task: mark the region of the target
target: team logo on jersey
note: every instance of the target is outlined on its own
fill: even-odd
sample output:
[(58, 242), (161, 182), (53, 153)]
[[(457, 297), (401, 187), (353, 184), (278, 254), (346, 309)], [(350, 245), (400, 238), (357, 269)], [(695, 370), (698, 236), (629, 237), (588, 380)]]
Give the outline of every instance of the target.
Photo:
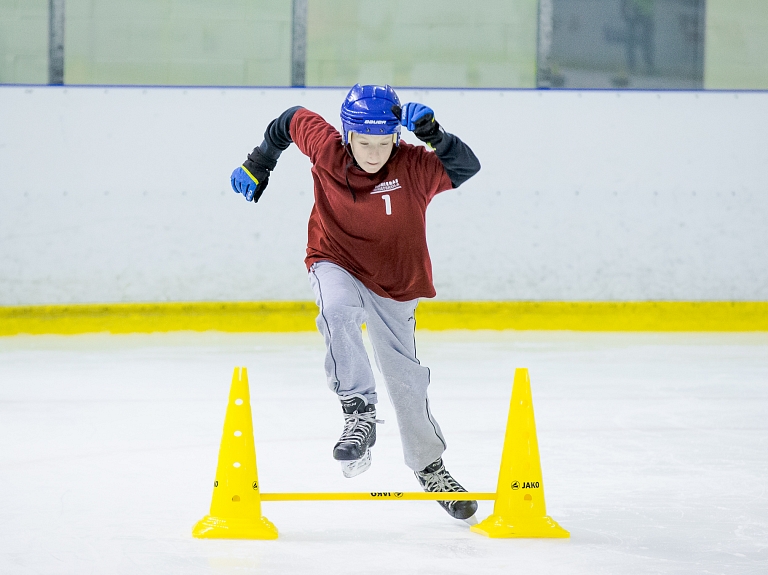
[(375, 186), (371, 194), (387, 193), (393, 191), (397, 189), (401, 189), (403, 187), (399, 184), (399, 180), (397, 179), (383, 182)]

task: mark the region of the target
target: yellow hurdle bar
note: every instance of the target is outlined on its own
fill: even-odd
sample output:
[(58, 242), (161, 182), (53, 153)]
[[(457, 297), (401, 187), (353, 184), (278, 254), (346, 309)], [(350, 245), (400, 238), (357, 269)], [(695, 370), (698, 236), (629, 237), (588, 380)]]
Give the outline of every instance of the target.
[(496, 500), (496, 493), (480, 492), (433, 492), (429, 493), (421, 492), (374, 492), (368, 493), (362, 492), (354, 493), (336, 492), (316, 493), (303, 492), (299, 493), (260, 493), (260, 501), (351, 501), (366, 500), (426, 500), (430, 501), (437, 500), (459, 501), (468, 500)]

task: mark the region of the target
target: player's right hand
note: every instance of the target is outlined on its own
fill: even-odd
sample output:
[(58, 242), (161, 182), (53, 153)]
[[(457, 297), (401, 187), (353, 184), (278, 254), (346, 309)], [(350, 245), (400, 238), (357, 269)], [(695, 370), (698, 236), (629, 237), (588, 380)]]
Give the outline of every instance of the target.
[(256, 203), (262, 195), (268, 184), (269, 176), (269, 172), (264, 170), (263, 174), (253, 174), (244, 166), (240, 166), (233, 171), (231, 175), (231, 184), (234, 191), (243, 195), (247, 201)]

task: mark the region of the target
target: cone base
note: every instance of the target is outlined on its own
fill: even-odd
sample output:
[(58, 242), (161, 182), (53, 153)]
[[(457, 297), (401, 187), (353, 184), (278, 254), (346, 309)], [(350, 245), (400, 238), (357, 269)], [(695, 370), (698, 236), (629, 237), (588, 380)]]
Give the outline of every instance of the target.
[(498, 515), (491, 515), (483, 521), (470, 527), (471, 531), (484, 535), (490, 538), (569, 538), (571, 533), (560, 527), (558, 523), (548, 516), (532, 518), (509, 518)]
[(192, 533), (195, 538), (235, 539), (273, 540), (278, 538), (277, 528), (264, 516), (252, 519), (226, 518), (206, 516), (194, 526)]

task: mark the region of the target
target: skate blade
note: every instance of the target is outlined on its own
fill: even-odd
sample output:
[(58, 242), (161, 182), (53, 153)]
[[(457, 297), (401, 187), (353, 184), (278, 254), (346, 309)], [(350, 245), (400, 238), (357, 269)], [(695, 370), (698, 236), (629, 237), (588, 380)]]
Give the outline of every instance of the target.
[(369, 448), (364, 455), (359, 460), (345, 461), (341, 461), (341, 466), (344, 477), (351, 478), (361, 474), (370, 468), (371, 464), (371, 453)]
[(472, 516), (468, 518), (463, 520), (465, 522), (470, 526), (478, 524), (478, 519), (477, 521), (476, 515), (472, 515)]

